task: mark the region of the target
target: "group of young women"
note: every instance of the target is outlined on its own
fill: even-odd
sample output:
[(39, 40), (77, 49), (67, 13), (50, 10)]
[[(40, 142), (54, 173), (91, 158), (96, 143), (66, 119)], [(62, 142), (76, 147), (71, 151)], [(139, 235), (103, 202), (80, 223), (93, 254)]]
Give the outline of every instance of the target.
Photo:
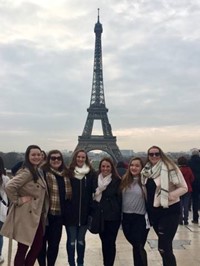
[(180, 171), (173, 161), (168, 158), (159, 147), (153, 146), (149, 149), (145, 166), (140, 158), (133, 158), (129, 163), (126, 173), (120, 178), (111, 158), (104, 158), (100, 161), (98, 173), (94, 171), (91, 165), (86, 152), (82, 150), (75, 151), (68, 169), (64, 163), (62, 153), (58, 150), (53, 150), (49, 152), (45, 162), (41, 165), (41, 150), (37, 145), (32, 145), (27, 148), (25, 155), (25, 161), (22, 167), (17, 173), (6, 185), (5, 189), (11, 203), (7, 217), (1, 230), (1, 234), (17, 241), (18, 246), (14, 261), (14, 266), (32, 266), (37, 259), (40, 266), (52, 266), (56, 264), (63, 225), (65, 226), (67, 237), (66, 249), (70, 266), (84, 266), (85, 236), (92, 203), (97, 202), (103, 213), (103, 228), (99, 235), (101, 241), (104, 266), (113, 266), (116, 253), (116, 240), (121, 221), (124, 235), (133, 248), (133, 260), (135, 266), (147, 266), (147, 254), (144, 248), (149, 230), (151, 224), (158, 237), (158, 248), (162, 258), (164, 266), (175, 266), (176, 262), (172, 247), (172, 242), (178, 226), (180, 213), (179, 197), (187, 192), (187, 186)]

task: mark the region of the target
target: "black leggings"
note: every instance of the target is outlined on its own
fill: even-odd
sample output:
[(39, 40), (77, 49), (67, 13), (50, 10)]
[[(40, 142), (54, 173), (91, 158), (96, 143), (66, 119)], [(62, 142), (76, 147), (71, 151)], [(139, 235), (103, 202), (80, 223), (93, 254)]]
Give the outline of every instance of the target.
[(133, 255), (134, 265), (137, 266), (147, 266), (147, 255), (144, 246), (146, 242), (149, 229), (146, 229), (146, 223), (144, 215), (123, 213), (123, 217), (122, 224), (123, 232), (128, 242), (132, 245), (133, 249)]
[(43, 245), (41, 250), (38, 256), (38, 262), (40, 266), (44, 266), (49, 265), (47, 266), (52, 266), (56, 265), (56, 261), (59, 250), (59, 244), (61, 239), (62, 233), (62, 217), (57, 215), (48, 215), (49, 224), (46, 228), (45, 234), (43, 240)]
[(180, 216), (180, 214), (176, 213), (169, 213), (165, 212), (164, 215), (161, 211), (159, 215), (158, 214), (153, 217), (153, 227), (158, 237), (158, 250), (159, 252), (162, 257), (163, 262), (163, 266), (177, 266), (175, 257), (173, 253), (173, 246), (172, 248), (173, 239), (176, 233), (178, 227)]
[(116, 253), (116, 244), (115, 244), (118, 232), (120, 225), (120, 220), (118, 221), (104, 221), (104, 231), (99, 234), (101, 241), (102, 245), (102, 249), (104, 266), (113, 266), (114, 264), (115, 257)]

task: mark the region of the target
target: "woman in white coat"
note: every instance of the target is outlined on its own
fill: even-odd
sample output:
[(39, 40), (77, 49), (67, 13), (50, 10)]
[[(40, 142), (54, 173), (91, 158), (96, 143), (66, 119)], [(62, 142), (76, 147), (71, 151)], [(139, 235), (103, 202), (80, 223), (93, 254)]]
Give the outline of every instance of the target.
[(178, 227), (180, 216), (180, 197), (187, 192), (188, 188), (184, 178), (181, 172), (178, 167), (158, 146), (153, 146), (148, 149), (148, 155), (147, 162), (145, 166), (141, 172), (142, 180), (143, 185), (145, 185), (147, 190), (147, 208), (150, 220), (151, 223), (158, 237), (158, 249), (163, 261), (163, 266), (176, 266), (176, 259), (173, 253), (173, 248), (172, 243)]

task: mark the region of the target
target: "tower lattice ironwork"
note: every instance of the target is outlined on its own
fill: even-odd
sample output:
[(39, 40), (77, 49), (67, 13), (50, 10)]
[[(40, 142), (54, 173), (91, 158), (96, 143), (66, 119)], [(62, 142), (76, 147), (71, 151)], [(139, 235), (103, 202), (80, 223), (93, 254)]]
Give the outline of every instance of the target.
[[(98, 10), (98, 15), (97, 22), (94, 27), (95, 37), (95, 47), (94, 60), (93, 77), (91, 98), (90, 102), (90, 106), (87, 110), (88, 114), (86, 122), (83, 131), (82, 136), (78, 136), (78, 144), (75, 150), (79, 149), (83, 149), (87, 151), (96, 150), (101, 150), (106, 152), (111, 155), (114, 161), (117, 162), (123, 159), (122, 155), (116, 143), (116, 137), (112, 133), (112, 129), (107, 116), (108, 110), (106, 107), (105, 100), (104, 91), (103, 76), (102, 53), (101, 35), (103, 31), (102, 25), (99, 18), (99, 8)], [(94, 120), (101, 120), (102, 129), (103, 131), (103, 135), (92, 135), (92, 131), (94, 123)]]

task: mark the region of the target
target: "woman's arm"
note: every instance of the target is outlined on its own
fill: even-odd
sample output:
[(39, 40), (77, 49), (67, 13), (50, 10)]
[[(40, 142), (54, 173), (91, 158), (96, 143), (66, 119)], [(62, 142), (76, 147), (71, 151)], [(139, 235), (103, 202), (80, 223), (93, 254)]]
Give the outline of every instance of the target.
[(19, 191), (27, 182), (32, 180), (32, 176), (28, 169), (23, 169), (19, 171), (18, 174), (9, 181), (8, 182), (5, 187), (5, 190), (10, 201), (15, 204), (19, 206), (32, 199), (31, 198), (31, 197), (27, 195), (28, 196), (20, 196)]
[(186, 193), (187, 193), (188, 189), (187, 185), (183, 176), (180, 170), (178, 168), (177, 170), (177, 174), (180, 182), (178, 182), (180, 183), (175, 185), (175, 189), (174, 190), (169, 192), (169, 200), (173, 201), (175, 200)]

